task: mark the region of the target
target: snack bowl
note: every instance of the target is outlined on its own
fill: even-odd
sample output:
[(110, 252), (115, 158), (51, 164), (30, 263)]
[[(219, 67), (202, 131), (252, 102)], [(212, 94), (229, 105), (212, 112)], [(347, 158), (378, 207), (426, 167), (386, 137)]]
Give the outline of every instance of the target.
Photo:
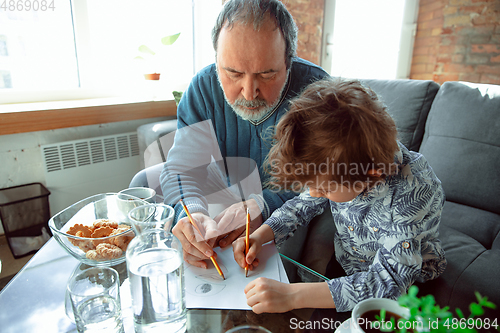
[(53, 216), (48, 223), (54, 237), (59, 244), (71, 255), (81, 262), (91, 266), (113, 266), (125, 262), (125, 252), (129, 242), (135, 235), (128, 219), (128, 212), (134, 208), (148, 203), (130, 195), (114, 193), (104, 193), (95, 195), (84, 199), (70, 206)]

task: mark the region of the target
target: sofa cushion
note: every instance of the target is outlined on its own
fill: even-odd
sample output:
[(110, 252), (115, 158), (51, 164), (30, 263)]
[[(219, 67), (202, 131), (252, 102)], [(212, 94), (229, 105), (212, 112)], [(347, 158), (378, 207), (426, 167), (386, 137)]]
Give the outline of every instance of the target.
[(442, 182), (447, 200), (494, 212), (500, 215), (500, 173), (498, 168), (500, 164), (500, 86), (480, 84), (473, 84), (457, 82), (445, 82), (440, 89), (432, 105), (428, 118), (423, 142), (420, 151), (426, 158), (438, 177)]
[[(325, 210), (322, 214), (313, 218), (307, 226), (299, 226), (295, 233), (280, 246), (279, 252), (292, 259), (310, 268), (320, 274), (325, 276), (326, 268), (331, 259), (335, 260), (333, 256), (334, 252), (334, 246), (333, 242), (336, 229), (330, 210)], [(304, 270), (298, 271), (295, 266), (282, 259), (284, 265), (290, 282), (316, 282), (319, 280), (310, 274), (301, 274)]]
[(439, 88), (438, 84), (432, 81), (412, 80), (377, 80), (360, 80), (363, 84), (371, 88), (384, 102), (387, 105), (389, 114), (393, 117), (397, 127), (400, 141), (409, 149), (414, 151), (418, 151), (424, 134), (425, 124), (432, 102)]
[[(500, 276), (500, 215), (475, 208), (447, 201), (444, 206), (440, 228), (440, 239), (448, 262), (447, 267), (443, 274), (436, 279), (422, 284), (417, 284), (420, 289), (419, 295), (432, 293), (436, 299), (436, 303), (442, 306), (448, 305), (452, 311), (458, 307), (468, 314), (470, 302), (477, 301), (473, 292), (477, 291), (483, 296), (487, 296), (489, 300), (500, 306), (500, 288), (493, 287)], [(488, 313), (490, 319), (492, 314)]]

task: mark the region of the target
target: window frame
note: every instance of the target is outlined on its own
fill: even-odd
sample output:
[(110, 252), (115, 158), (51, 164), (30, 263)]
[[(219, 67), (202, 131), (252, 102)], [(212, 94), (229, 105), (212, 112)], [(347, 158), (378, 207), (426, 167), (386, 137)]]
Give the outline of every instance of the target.
[[(419, 0), (405, 0), (404, 6), (403, 17), (401, 28), (401, 35), (399, 43), (399, 49), (395, 79), (410, 79), (410, 74), (414, 43), (417, 27), (417, 22), (419, 7)], [(336, 51), (333, 42), (333, 35), (335, 22), (336, 0), (325, 0), (324, 29), (322, 44), (321, 66), (329, 73), (331, 73), (332, 65), (332, 54)]]
[[(87, 69), (92, 65), (89, 61), (90, 40), (89, 33), (87, 4), (88, 0), (70, 0), (71, 4), (77, 63), (77, 67), (79, 79), (79, 88), (64, 89), (36, 90), (6, 89), (0, 90), (1, 94), (0, 99), (0, 113), (6, 113), (5, 105), (16, 105), (22, 103), (37, 103), (59, 101), (84, 100), (110, 98), (117, 98), (124, 97), (112, 89), (103, 89), (85, 88), (90, 86), (92, 71)], [(203, 31), (207, 28), (208, 22), (203, 21), (204, 26), (197, 24), (201, 19), (208, 3), (206, 0), (192, 0), (193, 43), (193, 58), (192, 71), (193, 75), (203, 67), (203, 62), (210, 58), (210, 51), (205, 50), (209, 42), (211, 46), (211, 40), (206, 42), (205, 38), (199, 38)], [(150, 97), (144, 97), (143, 102), (158, 100), (173, 100), (173, 96), (168, 95), (159, 97), (151, 95)], [(186, 87), (189, 82), (181, 82), (174, 87)], [(38, 108), (37, 104), (32, 107)]]
[[(177, 109), (173, 96), (166, 99), (151, 98), (135, 100), (117, 94), (112, 90), (76, 88), (63, 90), (25, 90), (5, 89), (0, 97), (0, 135), (23, 133), (99, 124), (151, 118), (171, 117), (176, 116)], [(85, 58), (85, 46), (89, 44), (89, 39), (87, 13), (87, 0), (71, 0), (73, 13), (78, 12), (78, 16), (73, 14), (75, 39), (77, 51), (77, 59), (81, 57)], [(197, 56), (200, 50), (207, 47), (207, 43), (212, 43), (200, 37), (203, 28), (196, 24), (193, 28), (193, 51), (194, 55), (193, 68), (193, 74), (204, 67), (203, 62)], [(192, 11), (193, 19), (200, 16), (206, 8), (207, 4), (206, 0), (192, 0)], [(81, 66), (85, 67), (85, 62), (78, 61), (80, 80), (87, 80)], [(210, 51), (201, 53), (206, 62), (211, 58)], [(205, 20), (205, 26), (209, 23)]]

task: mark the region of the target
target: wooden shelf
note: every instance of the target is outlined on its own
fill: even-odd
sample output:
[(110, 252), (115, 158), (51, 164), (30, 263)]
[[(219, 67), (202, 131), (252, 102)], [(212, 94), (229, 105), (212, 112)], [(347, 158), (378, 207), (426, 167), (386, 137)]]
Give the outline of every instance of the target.
[(97, 124), (160, 117), (175, 116), (177, 111), (175, 101), (171, 100), (165, 101), (153, 101), (121, 104), (117, 104), (96, 106), (72, 107), (44, 110), (4, 112), (0, 112), (0, 135), (40, 131)]

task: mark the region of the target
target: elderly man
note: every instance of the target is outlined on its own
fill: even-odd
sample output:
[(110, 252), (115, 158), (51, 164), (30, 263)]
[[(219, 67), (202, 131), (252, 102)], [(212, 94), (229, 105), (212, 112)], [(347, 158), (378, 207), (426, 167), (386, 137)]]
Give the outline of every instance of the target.
[[(329, 75), (319, 67), (295, 56), (297, 41), (297, 29), (292, 17), (283, 4), (277, 0), (228, 0), (220, 13), (212, 33), (213, 45), (216, 52), (216, 62), (202, 70), (195, 76), (183, 96), (178, 107), (178, 127), (173, 146), (169, 152), (160, 180), (166, 204), (175, 206), (177, 222), (173, 231), (183, 246), (185, 260), (192, 265), (206, 268), (208, 264), (204, 260), (213, 255), (213, 247), (218, 236), (218, 245), (223, 247), (228, 245), (242, 233), (242, 228), (231, 231), (245, 222), (246, 215), (245, 208), (249, 208), (253, 227), (257, 227), (287, 200), (297, 194), (292, 192), (276, 192), (261, 188), (250, 195), (243, 195), (240, 183), (241, 201), (231, 205), (214, 219), (209, 217), (206, 198), (212, 190), (206, 190), (216, 182), (210, 180), (216, 173), (221, 174), (222, 183), (228, 181), (227, 187), (235, 187), (229, 174), (224, 174), (231, 158), (246, 159), (253, 162), (262, 182), (268, 178), (262, 166), (272, 143), (266, 141), (266, 135), (278, 122), (281, 116), (288, 111), (288, 101), (298, 95), (308, 84)], [(179, 203), (182, 196), (193, 217), (204, 232), (204, 240), (196, 237), (195, 232)], [(211, 158), (222, 172), (216, 172), (209, 166)], [(216, 144), (211, 144), (211, 137)]]

